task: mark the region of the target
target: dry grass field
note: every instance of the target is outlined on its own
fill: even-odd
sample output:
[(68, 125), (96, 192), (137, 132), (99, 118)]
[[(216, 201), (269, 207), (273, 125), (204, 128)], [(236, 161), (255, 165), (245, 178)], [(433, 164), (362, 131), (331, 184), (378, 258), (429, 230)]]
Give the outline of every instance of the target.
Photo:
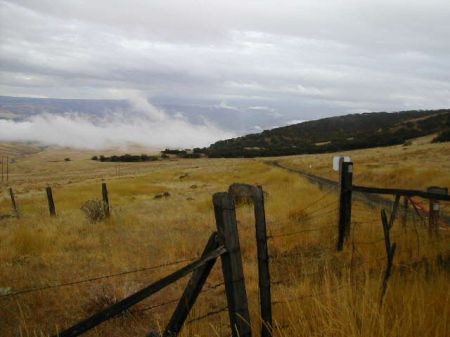
[[(428, 136), (413, 140), (411, 145), (406, 146), (402, 145), (383, 148), (375, 148), (343, 152), (338, 154), (350, 155), (355, 165), (355, 170), (353, 178), (354, 183), (360, 185), (383, 187), (392, 187), (416, 189), (425, 189), (429, 186), (450, 186), (450, 143), (430, 143), (434, 136)], [(279, 161), (285, 166), (300, 169), (306, 172), (333, 179), (337, 179), (337, 174), (332, 169), (330, 154), (321, 155), (309, 155), (285, 157)]]
[[(394, 261), (395, 266), (383, 307), (379, 306), (379, 295), (386, 259), (379, 209), (358, 202), (354, 203), (351, 238), (343, 252), (335, 252), (338, 197), (334, 191), (321, 190), (300, 176), (266, 164), (263, 159), (191, 159), (126, 164), (102, 163), (90, 160), (94, 152), (4, 144), (1, 148), (7, 149), (13, 158), (9, 185), (1, 184), (0, 215), (10, 214), (11, 209), (7, 188), (10, 184), (16, 192), (21, 218), (1, 218), (0, 226), (0, 336), (48, 336), (107, 306), (167, 274), (200, 254), (215, 225), (211, 199), (213, 193), (226, 190), (231, 183), (240, 182), (262, 185), (267, 194), (266, 205), (273, 286), (274, 336), (310, 336), (363, 337), (378, 336), (447, 337), (450, 332), (450, 231), (442, 231), (439, 238), (429, 236), (423, 219), (410, 215), (394, 223), (393, 240), (398, 246)], [(395, 147), (349, 152), (355, 163), (355, 183), (370, 185), (422, 189), (430, 185), (450, 186), (450, 144), (430, 144), (423, 139), (407, 147)], [(186, 283), (185, 278), (90, 332), (85, 336), (143, 336), (150, 330), (164, 327)], [(182, 331), (182, 336), (230, 336), (227, 312), (222, 310), (226, 304), (219, 260)], [(237, 208), (245, 275), (254, 335), (259, 336), (257, 267), (252, 207), (244, 205)], [(284, 165), (310, 171), (317, 175), (338, 178), (331, 168), (331, 154), (276, 158)], [(113, 216), (106, 221), (91, 224), (80, 209), (86, 200), (101, 199), (101, 182), (108, 183)], [(14, 295), (17, 291), (74, 282), (172, 262), (181, 260), (179, 264)], [(53, 186), (57, 217), (49, 217), (44, 188), (49, 185)], [(169, 191), (170, 197), (155, 199), (155, 194)], [(195, 320), (211, 312), (219, 312), (204, 319)]]

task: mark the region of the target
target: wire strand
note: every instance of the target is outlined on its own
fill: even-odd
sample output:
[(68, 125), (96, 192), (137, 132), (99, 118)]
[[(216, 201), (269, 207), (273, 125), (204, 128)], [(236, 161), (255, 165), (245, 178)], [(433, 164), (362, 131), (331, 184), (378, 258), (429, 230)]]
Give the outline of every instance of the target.
[(76, 285), (79, 284), (91, 282), (99, 280), (131, 274), (145, 271), (156, 270), (165, 267), (176, 265), (185, 262), (189, 262), (195, 260), (195, 258), (191, 258), (187, 259), (184, 259), (153, 266), (146, 267), (130, 270), (124, 271), (117, 273), (104, 275), (70, 282), (43, 286), (39, 287), (22, 289), (12, 293), (1, 295), (0, 298), (14, 297), (16, 296), (34, 292), (63, 287)]
[(199, 316), (190, 320), (186, 322), (186, 326), (187, 325), (191, 324), (197, 321), (200, 321), (211, 316), (213, 316), (221, 313), (227, 310), (228, 308), (228, 306), (224, 306), (226, 307), (223, 307), (214, 311), (211, 311), (206, 314)]
[(331, 225), (327, 225), (329, 226), (324, 226), (316, 228), (310, 228), (292, 232), (284, 233), (278, 233), (267, 236), (268, 239), (271, 239), (284, 237), (291, 236), (307, 232), (321, 231), (319, 230), (335, 227), (337, 226)]

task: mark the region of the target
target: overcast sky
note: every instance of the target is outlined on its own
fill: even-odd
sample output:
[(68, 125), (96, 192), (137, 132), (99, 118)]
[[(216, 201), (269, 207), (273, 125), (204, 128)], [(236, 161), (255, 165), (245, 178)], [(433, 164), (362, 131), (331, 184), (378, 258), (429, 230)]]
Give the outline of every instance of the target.
[(126, 92), (139, 92), (158, 104), (174, 102), (181, 105), (220, 106), (229, 111), (242, 111), (257, 126), (262, 117), (270, 116), (270, 123), (279, 124), (353, 112), (450, 107), (450, 0), (386, 0), (216, 1), (60, 0), (1, 1), (0, 24), (0, 95), (69, 98), (126, 98)]

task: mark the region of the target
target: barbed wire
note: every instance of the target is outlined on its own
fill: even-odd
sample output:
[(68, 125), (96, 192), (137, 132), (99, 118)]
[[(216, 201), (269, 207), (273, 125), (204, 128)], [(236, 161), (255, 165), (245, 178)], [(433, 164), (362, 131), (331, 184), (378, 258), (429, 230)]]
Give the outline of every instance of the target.
[(334, 206), (334, 207), (333, 211), (338, 209), (338, 207), (336, 207), (336, 201), (333, 201), (329, 203), (325, 205), (324, 205), (320, 208), (311, 212), (306, 214), (306, 217), (308, 217), (308, 219), (311, 219), (311, 216), (315, 214), (320, 213), (325, 211), (330, 210), (329, 206)]
[(359, 222), (361, 224), (367, 224), (371, 225), (377, 223), (381, 224), (381, 219), (367, 219), (361, 218), (357, 216), (352, 215), (352, 219), (354, 223)]
[(161, 307), (179, 302), (179, 298), (177, 298), (165, 302), (145, 307), (132, 310), (131, 313), (143, 312), (155, 309)]
[[(355, 268), (373, 262), (384, 260), (387, 258), (385, 257), (381, 257), (377, 258), (364, 261), (358, 262), (360, 263), (355, 264), (350, 261), (350, 263), (344, 265), (340, 268), (335, 270), (336, 271), (345, 270), (343, 269), (350, 268)], [(305, 273), (301, 273), (295, 276), (300, 277), (306, 277), (313, 276), (319, 274), (324, 274), (324, 270), (317, 270), (319, 271)], [(281, 280), (270, 282), (274, 284), (274, 285), (278, 285), (286, 283), (285, 281)]]
[(191, 319), (184, 324), (188, 325), (191, 324), (195, 322), (200, 321), (207, 318), (212, 316), (217, 315), (227, 310), (228, 310), (228, 306), (224, 306), (226, 307), (223, 307), (213, 311), (211, 311), (203, 315)]
[[(283, 304), (295, 302), (306, 299), (317, 298), (327, 294), (334, 293), (346, 287), (346, 284), (342, 284), (331, 289), (325, 289), (319, 293), (307, 294), (299, 296), (275, 300), (271, 301), (273, 305)], [(416, 271), (413, 267), (425, 261), (421, 259), (417, 260), (407, 263), (401, 262), (396, 265), (397, 269), (398, 268), (412, 267), (407, 269), (403, 269), (403, 271), (411, 272)], [(284, 324), (284, 325), (276, 327), (280, 330), (288, 328), (292, 325), (289, 324)], [(361, 264), (377, 260), (385, 259), (383, 258), (374, 259)], [(317, 274), (320, 272), (310, 273), (313, 274)]]
[(283, 300), (276, 300), (272, 301), (273, 306), (274, 305), (278, 304), (289, 303), (297, 301), (304, 299), (309, 298), (319, 297), (324, 295), (328, 293), (332, 293), (337, 291), (345, 287), (347, 285), (340, 285), (328, 291), (324, 291), (317, 294), (312, 294), (297, 296), (289, 298), (287, 298)]
[(3, 298), (13, 297), (29, 293), (51, 289), (59, 288), (69, 286), (96, 281), (103, 279), (105, 279), (122, 276), (135, 273), (159, 269), (165, 267), (176, 265), (185, 262), (189, 262), (194, 260), (197, 258), (186, 258), (188, 259), (183, 259), (166, 263), (130, 270), (120, 272), (111, 274), (102, 275), (70, 282), (47, 285), (39, 287), (21, 289), (12, 293), (0, 295), (0, 299)]
[(318, 203), (319, 202), (324, 200), (333, 194), (329, 193), (323, 193), (320, 197), (315, 200), (311, 202), (306, 206), (303, 208), (299, 210), (299, 212), (303, 212), (307, 210)]
[[(273, 300), (272, 303), (273, 305), (283, 303), (287, 303), (297, 301), (302, 299), (309, 298), (318, 297), (330, 292), (326, 290), (318, 294), (312, 294), (297, 296), (289, 298), (285, 298), (284, 300)], [(394, 267), (401, 268), (408, 267), (412, 267), (419, 264), (425, 261), (421, 259), (419, 260), (415, 260), (411, 262), (405, 263), (407, 262), (401, 262), (397, 263)], [(356, 267), (372, 262), (387, 259), (384, 257), (380, 258), (372, 259), (368, 261), (362, 262), (356, 265), (347, 265), (342, 268), (343, 269), (350, 267)], [(321, 273), (322, 275), (323, 271), (316, 271), (318, 272), (306, 273), (302, 274), (298, 276), (310, 276)], [(331, 292), (341, 289), (347, 285), (341, 285), (334, 288)], [(271, 284), (282, 284), (282, 281), (275, 281)], [(412, 268), (409, 268), (408, 271), (416, 271)]]
[(384, 236), (383, 238), (376, 239), (371, 241), (354, 241), (350, 242), (353, 244), (360, 245), (371, 245), (386, 241), (385, 240)]
[[(175, 298), (162, 303), (160, 303), (141, 308), (136, 309), (131, 311), (133, 313), (138, 312), (142, 312), (151, 310), (171, 304), (176, 303), (180, 301), (180, 298)], [(212, 285), (208, 285), (206, 289), (201, 292), (202, 293), (206, 293), (214, 290), (225, 284), (225, 282), (220, 282)]]
[(307, 232), (310, 232), (319, 231), (323, 229), (326, 229), (334, 227), (334, 228), (337, 226), (333, 225), (329, 225), (327, 226), (323, 226), (315, 228), (310, 228), (296, 231), (284, 233), (277, 233), (267, 236), (267, 239), (271, 239), (289, 236), (291, 236)]
[[(272, 262), (277, 260), (278, 259), (282, 259), (290, 257), (306, 255), (304, 254), (307, 252), (303, 251), (302, 252), (288, 253), (283, 253), (276, 255), (272, 254), (268, 257), (272, 259), (271, 260)], [(313, 252), (316, 253), (327, 252), (335, 250), (337, 248), (334, 246), (332, 247), (322, 247), (319, 249), (314, 249)], [(322, 258), (320, 257), (307, 257), (310, 258)]]
[(331, 204), (330, 204), (313, 213), (308, 213), (304, 215), (301, 215), (295, 219), (282, 221), (275, 222), (272, 224), (276, 224), (280, 226), (291, 225), (295, 224), (299, 222), (304, 221), (310, 222), (314, 220), (316, 220), (338, 210), (338, 208), (336, 207), (329, 207), (333, 205)]

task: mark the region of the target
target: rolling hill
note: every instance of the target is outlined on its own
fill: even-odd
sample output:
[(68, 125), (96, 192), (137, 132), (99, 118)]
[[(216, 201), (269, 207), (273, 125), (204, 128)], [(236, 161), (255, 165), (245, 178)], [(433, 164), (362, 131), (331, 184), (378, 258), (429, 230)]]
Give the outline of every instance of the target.
[(401, 144), (410, 139), (436, 133), (447, 134), (450, 127), (450, 109), (407, 111), (390, 113), (384, 112), (353, 114), (310, 121), (265, 131), (236, 138), (216, 142), (207, 148), (196, 149), (196, 152), (204, 153), (211, 157), (249, 157), (272, 156), (330, 152)]

